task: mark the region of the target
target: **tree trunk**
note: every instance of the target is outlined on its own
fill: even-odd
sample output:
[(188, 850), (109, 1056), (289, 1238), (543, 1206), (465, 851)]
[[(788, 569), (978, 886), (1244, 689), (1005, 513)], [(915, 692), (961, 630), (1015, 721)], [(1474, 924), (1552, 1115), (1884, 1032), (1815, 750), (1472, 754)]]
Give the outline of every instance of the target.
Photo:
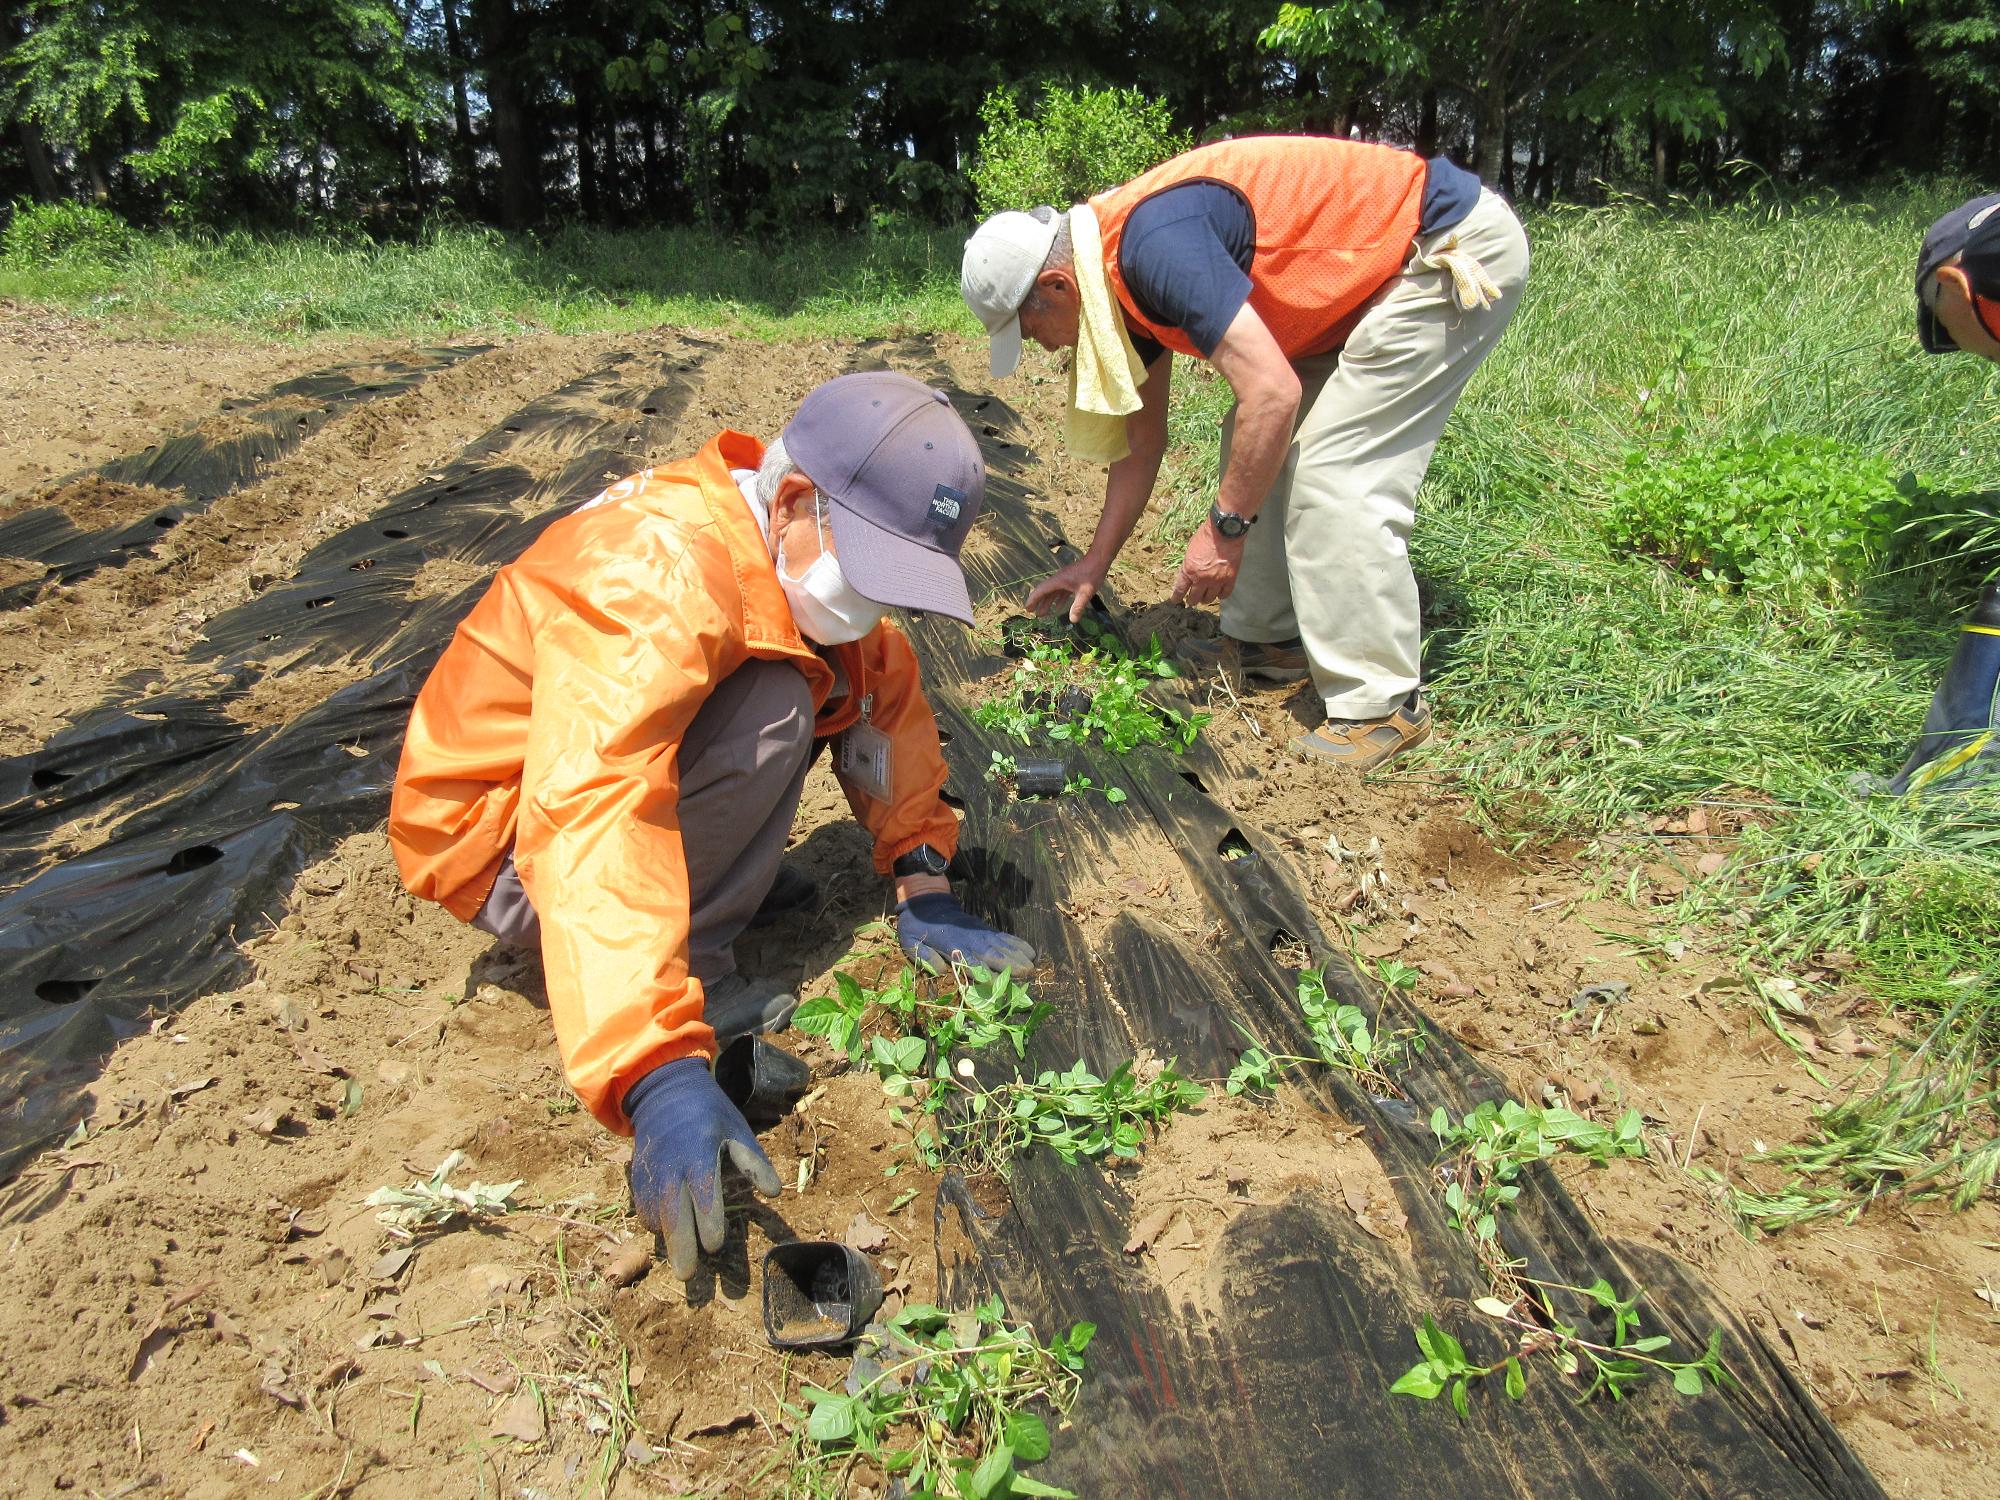
[(1435, 87), (1425, 89), (1421, 99), (1419, 121), (1415, 145), (1418, 154), (1427, 158), (1437, 155), (1438, 113), (1438, 94)]
[(593, 137), (596, 123), (593, 93), (586, 79), (579, 77), (571, 81), (575, 103), (575, 137), (580, 211), (585, 220), (596, 224), (602, 219), (598, 175)]
[(656, 216), (665, 195), (661, 179), (657, 141), (658, 123), (655, 112), (648, 108), (639, 124), (642, 166), (642, 205), (649, 216)]
[(1667, 140), (1655, 113), (1649, 116), (1649, 137), (1652, 191), (1655, 198), (1664, 197), (1667, 181)]
[(32, 122), (24, 118), (18, 121), (18, 135), (37, 198), (45, 202), (54, 202), (62, 196), (61, 187), (41, 132)]
[(491, 120), (492, 140), (498, 160), (500, 180), (500, 222), (505, 229), (526, 228), (536, 218), (541, 182), (541, 156), (529, 119), (518, 59), (513, 55), (519, 23), (512, 0), (473, 0), (471, 14), (480, 38), (480, 51)]
[(1478, 115), (1475, 140), (1475, 169), (1482, 182), (1489, 186), (1498, 186), (1500, 179), (1503, 147), (1507, 132), (1508, 113), (1504, 81), (1490, 78), (1482, 80), (1477, 103)]
[(467, 83), (467, 62), (457, 17), (458, 0), (440, 0), (446, 44), (447, 61), (452, 83), (454, 119), (453, 159), (461, 200), (470, 205), (478, 204), (479, 196), (474, 156), (474, 142)]
[(1502, 192), (1510, 200), (1517, 198), (1515, 167), (1515, 142), (1511, 116), (1503, 134), (1501, 175), (1500, 179)]
[(112, 196), (110, 185), (101, 157), (94, 148), (81, 154), (92, 201), (101, 206), (108, 204)]

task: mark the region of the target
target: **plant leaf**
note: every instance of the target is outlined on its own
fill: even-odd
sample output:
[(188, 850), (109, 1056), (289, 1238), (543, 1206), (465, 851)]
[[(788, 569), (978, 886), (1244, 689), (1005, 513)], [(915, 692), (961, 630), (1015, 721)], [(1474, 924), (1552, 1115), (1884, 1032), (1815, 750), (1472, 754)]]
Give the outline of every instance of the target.
[(1022, 1462), (1038, 1462), (1047, 1457), (1052, 1445), (1046, 1424), (1040, 1417), (1031, 1413), (1017, 1411), (1009, 1414), (1005, 1424), (1005, 1442)]

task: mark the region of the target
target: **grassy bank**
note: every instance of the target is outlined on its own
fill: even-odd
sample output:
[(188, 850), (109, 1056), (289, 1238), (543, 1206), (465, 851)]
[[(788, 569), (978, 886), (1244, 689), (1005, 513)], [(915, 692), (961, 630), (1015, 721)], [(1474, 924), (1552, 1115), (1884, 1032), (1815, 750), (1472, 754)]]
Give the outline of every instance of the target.
[(72, 245), (53, 255), (16, 253), (0, 259), (0, 296), (57, 305), (116, 327), (167, 335), (222, 329), (275, 338), (346, 332), (418, 337), (547, 329), (564, 332), (635, 329), (665, 324), (742, 332), (765, 338), (866, 337), (970, 325), (955, 291), (961, 236), (946, 232), (903, 231), (876, 235), (809, 234), (780, 241), (732, 239), (686, 229), (572, 230), (532, 239), (485, 230), (442, 228), (411, 244), (284, 235), (127, 235), (110, 244)]

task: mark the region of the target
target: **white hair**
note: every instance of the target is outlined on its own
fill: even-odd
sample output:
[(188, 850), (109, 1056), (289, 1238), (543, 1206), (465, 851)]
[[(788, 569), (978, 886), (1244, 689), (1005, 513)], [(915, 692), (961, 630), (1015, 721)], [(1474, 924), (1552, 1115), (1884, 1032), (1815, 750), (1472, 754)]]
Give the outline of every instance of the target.
[[(1030, 211), (1032, 216), (1044, 224), (1054, 221), (1056, 232), (1040, 271), (1072, 269), (1074, 262), (1073, 237), (1068, 213), (1044, 205)], [(1043, 310), (1048, 301), (1037, 279), (1022, 304), (1022, 310), (1037, 313)]]
[(765, 450), (754, 483), (754, 492), (759, 504), (769, 513), (784, 482), (797, 469), (786, 450), (783, 437), (773, 439)]

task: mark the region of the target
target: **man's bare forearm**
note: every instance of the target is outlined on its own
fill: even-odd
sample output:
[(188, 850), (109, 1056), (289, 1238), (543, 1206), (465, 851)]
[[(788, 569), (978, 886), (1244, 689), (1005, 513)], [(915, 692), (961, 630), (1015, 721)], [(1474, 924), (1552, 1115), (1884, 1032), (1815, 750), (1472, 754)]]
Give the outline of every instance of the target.
[(1242, 403), (1237, 411), (1229, 464), (1220, 481), (1217, 504), (1223, 512), (1248, 518), (1255, 515), (1265, 496), (1270, 492), (1285, 462), (1297, 413), (1297, 399), (1280, 392), (1261, 393)]
[(1150, 501), (1162, 458), (1161, 452), (1135, 451), (1108, 469), (1104, 506), (1087, 555), (1090, 562), (1107, 569), (1124, 546)]

